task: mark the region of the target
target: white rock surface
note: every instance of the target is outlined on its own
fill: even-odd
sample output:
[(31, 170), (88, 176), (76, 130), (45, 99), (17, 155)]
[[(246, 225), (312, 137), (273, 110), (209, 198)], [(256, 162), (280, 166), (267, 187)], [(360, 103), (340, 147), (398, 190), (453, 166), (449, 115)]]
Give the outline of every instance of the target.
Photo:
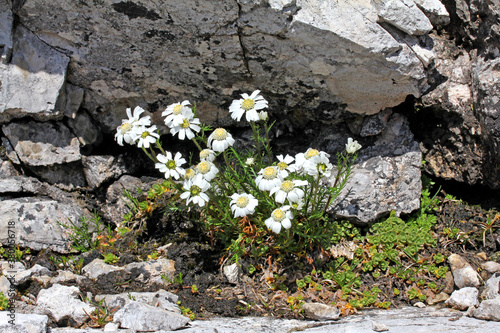
[(47, 325), (48, 321), (48, 317), (46, 315), (14, 313), (12, 314), (6, 311), (0, 311), (0, 332), (5, 333), (46, 333), (48, 328)]
[(121, 328), (131, 328), (140, 331), (176, 330), (185, 327), (189, 321), (188, 318), (174, 312), (168, 311), (142, 303), (134, 301), (132, 301), (116, 312), (113, 318), (114, 322), (119, 323)]
[(129, 303), (135, 301), (162, 309), (181, 314), (180, 308), (176, 303), (178, 299), (178, 296), (174, 294), (161, 289), (156, 292), (130, 292), (113, 295), (96, 295), (96, 300), (100, 301), (104, 299), (109, 309), (120, 309)]
[(446, 305), (455, 309), (460, 310), (466, 310), (471, 307), (479, 305), (478, 297), (479, 291), (474, 287), (465, 287), (460, 289), (453, 292), (450, 296), (445, 302)]
[(478, 308), (473, 311), (473, 316), (476, 318), (485, 320), (496, 321), (500, 321), (500, 297), (498, 296), (494, 299), (490, 299), (482, 301)]
[(94, 260), (82, 268), (82, 273), (87, 277), (91, 279), (97, 279), (102, 275), (117, 271), (123, 270), (123, 268), (121, 267), (111, 265), (104, 262), (104, 260), (100, 259), (94, 259)]
[(338, 308), (320, 303), (316, 303), (308, 302), (302, 305), (302, 309), (304, 310), (306, 317), (311, 319), (320, 321), (331, 320), (335, 320), (339, 319), (340, 315), (340, 311)]
[(467, 261), (461, 256), (457, 254), (453, 254), (448, 257), (448, 261), (450, 265), (454, 280), (455, 284), (457, 288), (470, 287), (479, 287), (480, 283), (478, 276), (478, 274)]

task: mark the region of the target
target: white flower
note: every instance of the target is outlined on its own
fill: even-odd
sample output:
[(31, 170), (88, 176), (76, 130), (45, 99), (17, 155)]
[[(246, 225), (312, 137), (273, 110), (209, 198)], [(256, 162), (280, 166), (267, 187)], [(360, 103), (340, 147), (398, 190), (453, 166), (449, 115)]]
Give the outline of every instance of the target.
[(311, 158), (304, 163), (304, 170), (307, 174), (315, 176), (319, 174), (324, 177), (329, 177), (333, 168), (333, 166), (328, 159), (329, 155), (321, 151), (320, 154)]
[(308, 185), (308, 182), (304, 180), (285, 180), (278, 186), (277, 186), (270, 191), (270, 195), (275, 194), (275, 198), (276, 202), (283, 204), (287, 198), (290, 204), (297, 202), (304, 197), (304, 190), (298, 187), (300, 186), (304, 186)]
[(269, 117), (268, 118), (268, 113), (266, 111), (262, 111), (258, 113), (259, 119), (262, 121), (267, 121)]
[(196, 174), (196, 171), (192, 168), (188, 168), (190, 169), (186, 169), (184, 174), (183, 177), (184, 180), (189, 180), (193, 178)]
[(178, 180), (180, 176), (184, 176), (185, 170), (181, 168), (181, 165), (185, 164), (186, 160), (182, 156), (180, 152), (176, 153), (174, 158), (172, 158), (172, 154), (170, 152), (166, 152), (166, 155), (158, 154), (157, 157), (159, 163), (156, 163), (155, 166), (160, 172), (165, 173), (165, 178), (169, 178), (171, 177)]
[[(200, 122), (198, 118), (191, 119), (187, 117), (182, 117), (182, 121), (181, 122), (176, 124), (172, 127), (170, 131), (172, 135), (176, 135), (178, 132), (179, 136), (179, 139), (183, 141), (186, 136), (188, 139), (192, 139), (195, 135), (194, 132), (199, 132), (201, 128), (200, 125), (199, 127)], [(171, 122), (174, 123), (175, 121)]]
[(276, 209), (272, 212), (271, 217), (265, 220), (265, 225), (275, 233), (279, 233), (282, 226), (286, 229), (291, 228), (291, 219), (293, 219), (293, 213), (289, 210), (291, 206), (283, 206)]
[(291, 208), (296, 210), (299, 211), (303, 208), (304, 204), (304, 203), (303, 199), (298, 199), (300, 200), (291, 204)]
[(200, 153), (200, 160), (206, 160), (210, 162), (213, 162), (216, 156), (214, 151), (210, 149), (203, 149)]
[(269, 166), (259, 171), (259, 174), (255, 180), (256, 184), (260, 190), (269, 191), (275, 187), (280, 185), (282, 179), (279, 174), (278, 167), (274, 166)]
[(316, 149), (310, 148), (304, 153), (300, 153), (295, 156), (295, 160), (296, 162), (295, 167), (295, 171), (298, 172), (304, 171), (307, 173), (308, 170), (314, 169), (319, 162), (323, 161), (328, 159), (330, 155), (325, 152)]
[(255, 159), (251, 157), (247, 158), (245, 162), (246, 166), (251, 166), (255, 164)]
[(184, 117), (190, 119), (195, 115), (188, 106), (190, 103), (187, 99), (181, 103), (175, 103), (170, 105), (162, 112), (162, 116), (166, 117), (164, 121), (167, 126), (171, 128), (176, 125), (179, 125)]
[(247, 121), (259, 121), (259, 116), (257, 112), (259, 110), (268, 107), (268, 103), (263, 97), (259, 95), (260, 91), (256, 89), (250, 96), (245, 93), (241, 95), (244, 98), (239, 100), (234, 100), (230, 106), (229, 110), (233, 119), (240, 121), (244, 113)]
[(289, 172), (294, 172), (295, 170), (295, 165), (291, 164), (294, 160), (295, 159), (291, 156), (287, 154), (284, 158), (283, 155), (278, 155), (277, 158), (279, 162), (278, 162), (277, 166), (279, 170), (279, 172), (282, 178), (286, 178), (288, 176)]
[(202, 175), (204, 179), (208, 181), (212, 180), (216, 176), (219, 171), (217, 167), (211, 162), (206, 160), (204, 160), (199, 163), (196, 167), (196, 171), (197, 173)]
[(117, 132), (115, 135), (115, 139), (119, 145), (123, 146), (123, 141), (131, 145), (135, 140), (135, 131), (137, 127), (146, 126), (150, 126), (151, 123), (150, 116), (140, 118), (140, 116), (145, 110), (138, 106), (134, 110), (132, 115), (131, 108), (127, 108), (126, 111), (128, 118), (123, 120), (121, 125), (117, 127)]
[(230, 203), (232, 212), (234, 213), (234, 217), (243, 217), (254, 213), (255, 209), (258, 204), (258, 201), (253, 195), (244, 193), (240, 194), (235, 193), (231, 197), (231, 201)]
[(346, 145), (346, 152), (349, 154), (353, 154), (357, 152), (362, 147), (357, 141), (352, 139), (353, 138), (348, 138), (348, 141)]
[(145, 127), (138, 128), (136, 133), (136, 137), (134, 141), (138, 139), (137, 146), (140, 148), (144, 147), (145, 148), (149, 148), (151, 144), (154, 144), (157, 140), (159, 138), (159, 134), (155, 133), (156, 129), (157, 131), (156, 125), (154, 125), (148, 128), (144, 126)]
[(192, 202), (199, 205), (201, 207), (205, 205), (209, 200), (208, 196), (205, 192), (210, 188), (210, 184), (201, 176), (203, 175), (198, 174), (194, 178), (185, 181), (183, 187), (186, 191), (181, 194), (179, 198), (186, 199), (186, 204)]
[(208, 146), (212, 149), (217, 152), (222, 152), (229, 147), (233, 145), (235, 141), (232, 137), (230, 133), (228, 133), (225, 129), (221, 128), (216, 128), (218, 129), (214, 130), (208, 138)]

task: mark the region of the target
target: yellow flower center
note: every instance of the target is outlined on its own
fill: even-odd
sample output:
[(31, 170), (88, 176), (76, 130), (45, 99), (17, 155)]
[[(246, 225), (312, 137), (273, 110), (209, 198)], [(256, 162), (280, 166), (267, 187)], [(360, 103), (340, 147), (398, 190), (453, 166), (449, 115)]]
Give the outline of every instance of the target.
[(327, 168), (326, 164), (322, 163), (321, 163), (317, 165), (317, 167), (320, 172), (325, 172), (326, 170), (326, 166)]
[(218, 141), (221, 141), (226, 139), (228, 135), (227, 134), (226, 130), (222, 128), (217, 128), (213, 133), (213, 138)]
[(200, 153), (200, 157), (201, 159), (205, 159), (209, 157), (211, 153), (212, 152), (208, 149), (203, 149)]
[(237, 199), (236, 203), (237, 207), (241, 208), (245, 208), (248, 204), (249, 203), (249, 199), (248, 198), (244, 196), (241, 196)]
[(270, 180), (276, 178), (278, 172), (277, 172), (276, 168), (272, 167), (266, 167), (263, 172), (263, 178)]
[(249, 98), (250, 99), (246, 99), (242, 102), (241, 106), (243, 110), (248, 111), (254, 108), (255, 104), (255, 102), (254, 100)]
[(195, 172), (193, 169), (189, 169), (187, 170), (186, 171), (184, 177), (186, 179), (191, 179), (193, 176), (194, 178)]
[(199, 163), (196, 168), (200, 173), (205, 174), (209, 172), (211, 168), (211, 164), (210, 163), (206, 161), (203, 161)]
[(127, 122), (123, 124), (120, 127), (121, 134), (125, 134), (126, 133), (132, 129), (132, 124), (131, 124)]
[(308, 159), (309, 159), (315, 156), (319, 155), (319, 151), (316, 149), (309, 148), (305, 154), (305, 158)]
[(175, 115), (179, 115), (181, 113), (182, 109), (182, 105), (180, 104), (178, 105), (177, 105), (173, 108), (173, 112), (171, 112)]
[(280, 209), (275, 209), (272, 214), (272, 218), (277, 222), (280, 222), (284, 220), (286, 216), (285, 212), (284, 212)]
[(282, 161), (277, 164), (277, 165), (280, 169), (281, 170), (285, 170), (288, 166), (288, 164), (284, 162), (283, 163)]
[(288, 193), (289, 192), (292, 190), (293, 190), (294, 186), (293, 182), (289, 180), (288, 180), (281, 182), (280, 188), (281, 190)]
[(151, 134), (147, 131), (145, 131), (141, 134), (141, 138), (145, 139), (146, 138)]
[(191, 196), (197, 196), (200, 192), (201, 194), (201, 188), (195, 185), (192, 185), (190, 188), (190, 192)]
[(189, 128), (190, 124), (189, 120), (186, 118), (184, 118), (183, 120), (183, 124), (182, 122), (181, 127), (185, 129)]
[(165, 164), (168, 169), (174, 169), (176, 168), (176, 164), (174, 160), (170, 160)]

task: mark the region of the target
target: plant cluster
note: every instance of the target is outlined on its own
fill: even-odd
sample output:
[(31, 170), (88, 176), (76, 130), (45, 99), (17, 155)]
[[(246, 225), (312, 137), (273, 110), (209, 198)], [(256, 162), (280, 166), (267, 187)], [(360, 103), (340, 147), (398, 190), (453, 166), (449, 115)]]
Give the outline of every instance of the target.
[[(258, 257), (272, 253), (302, 253), (315, 247), (326, 248), (335, 240), (333, 225), (326, 216), (327, 209), (340, 193), (352, 172), (352, 166), (361, 147), (357, 141), (349, 138), (344, 151), (336, 154), (336, 167), (331, 163), (329, 154), (313, 148), (298, 154), (273, 156), (269, 136), (273, 124), (269, 124), (269, 117), (267, 111), (268, 103), (257, 90), (250, 95), (242, 94), (242, 99), (234, 100), (229, 109), (232, 118), (239, 122), (244, 117), (252, 129), (254, 143), (253, 148), (242, 151), (235, 148), (235, 140), (227, 129), (221, 128), (212, 129), (202, 124), (196, 116), (196, 109), (187, 100), (169, 105), (162, 114), (171, 134), (181, 140), (191, 140), (199, 150), (199, 160), (193, 165), (185, 167), (187, 162), (180, 152), (172, 152), (164, 150), (156, 124), (152, 126), (150, 116), (140, 117), (144, 110), (138, 107), (126, 110), (128, 116), (117, 129), (115, 139), (121, 146), (125, 143), (136, 145), (155, 163), (155, 167), (165, 175), (171, 189), (176, 191), (170, 202), (179, 207), (179, 200), (184, 200), (186, 206), (193, 205), (200, 208), (202, 226), (212, 238), (229, 247), (236, 261), (243, 255)], [(333, 181), (328, 183), (333, 174)]]

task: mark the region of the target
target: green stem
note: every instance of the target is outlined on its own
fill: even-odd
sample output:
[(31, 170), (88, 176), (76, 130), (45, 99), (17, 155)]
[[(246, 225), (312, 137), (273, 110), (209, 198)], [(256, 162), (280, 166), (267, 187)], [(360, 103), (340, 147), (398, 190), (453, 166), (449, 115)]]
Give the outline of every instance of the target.
[(150, 156), (152, 155), (147, 151), (145, 147), (143, 145), (142, 149), (144, 152), (148, 157), (149, 158), (154, 162), (156, 163), (159, 161), (155, 158), (157, 157)]
[(261, 149), (261, 143), (259, 139), (259, 136), (257, 131), (257, 127), (254, 122), (250, 122), (254, 138), (254, 139), (256, 143), (257, 156), (258, 156), (260, 160), (262, 158)]
[(199, 144), (194, 137), (193, 139), (192, 137), (192, 140), (199, 150), (201, 152), (203, 150)]

